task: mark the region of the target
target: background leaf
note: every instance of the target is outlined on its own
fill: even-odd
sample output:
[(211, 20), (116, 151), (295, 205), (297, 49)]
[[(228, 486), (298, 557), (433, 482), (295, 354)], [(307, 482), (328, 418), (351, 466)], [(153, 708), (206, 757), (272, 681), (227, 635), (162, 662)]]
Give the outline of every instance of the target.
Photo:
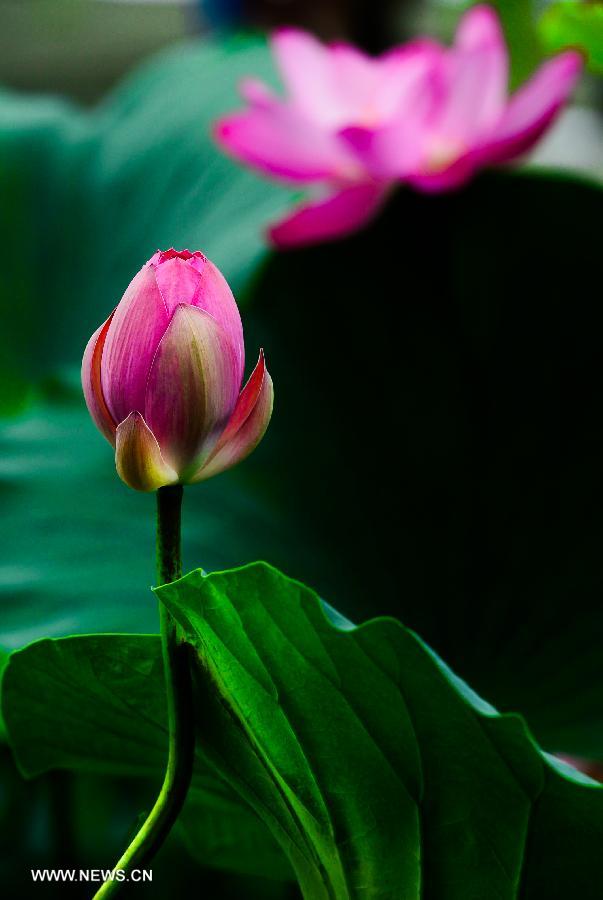
[(511, 70), (510, 75), (510, 86), (513, 91), (522, 83), (533, 74), (542, 58), (542, 50), (539, 39), (534, 13), (533, 3), (529, 0), (493, 0), (492, 5), (496, 8), (502, 23), (510, 55)]
[[(1, 688), (4, 671), (8, 663), (9, 655), (6, 651), (0, 649), (0, 691)], [(6, 739), (6, 730), (2, 714), (0, 709), (0, 744)]]
[(556, 52), (569, 47), (576, 47), (585, 53), (590, 70), (599, 74), (603, 73), (603, 8), (600, 3), (584, 3), (563, 2), (552, 4), (544, 13), (540, 22), (540, 31), (544, 45), (549, 52)]
[[(80, 399), (74, 403), (66, 399), (33, 409), (21, 418), (0, 424), (0, 494), (4, 561), (0, 569), (0, 594), (3, 610), (0, 632), (0, 647), (17, 648), (39, 637), (101, 631), (156, 631), (158, 610), (149, 589), (155, 580), (154, 545), (155, 496), (133, 492), (118, 479), (114, 467), (114, 451), (96, 430)], [(184, 511), (184, 558), (211, 568), (231, 566), (271, 552), (278, 561), (294, 555), (300, 565), (306, 551), (293, 522), (284, 527), (270, 500), (270, 447), (259, 448), (253, 469), (243, 467), (186, 492)]]
[(160, 640), (159, 636), (125, 636), (89, 635), (78, 639), (42, 640), (11, 656), (3, 684), (3, 705), (10, 721), (11, 743), (16, 747), (19, 765), (25, 777), (33, 777), (51, 769), (70, 769), (121, 775), (163, 775), (167, 754), (167, 724)]

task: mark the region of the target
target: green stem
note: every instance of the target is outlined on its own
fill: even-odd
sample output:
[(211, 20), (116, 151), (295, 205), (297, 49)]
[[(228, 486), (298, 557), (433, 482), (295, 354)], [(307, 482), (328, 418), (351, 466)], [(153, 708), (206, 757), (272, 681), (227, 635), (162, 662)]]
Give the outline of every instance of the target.
[[(126, 880), (131, 870), (144, 868), (163, 844), (176, 820), (186, 798), (191, 779), (194, 753), (194, 738), (189, 647), (179, 635), (176, 623), (164, 606), (160, 604), (160, 618), (168, 713), (169, 747), (167, 766), (161, 791), (152, 809), (138, 832), (112, 871), (123, 870)], [(160, 585), (180, 578), (182, 572), (181, 559), (180, 521), (183, 488), (178, 485), (160, 488), (157, 494), (157, 574)], [(92, 900), (105, 900), (116, 895), (125, 882), (113, 879), (105, 881)]]

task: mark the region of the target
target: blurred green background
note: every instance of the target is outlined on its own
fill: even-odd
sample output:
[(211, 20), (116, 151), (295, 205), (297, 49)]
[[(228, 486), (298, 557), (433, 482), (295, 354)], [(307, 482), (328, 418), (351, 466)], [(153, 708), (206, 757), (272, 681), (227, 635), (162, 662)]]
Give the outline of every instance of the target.
[[(1, 648), (13, 649), (45, 635), (110, 631), (154, 631), (153, 498), (129, 492), (115, 475), (111, 451), (90, 422), (80, 396), (78, 368), (85, 341), (117, 301), (132, 276), (157, 247), (200, 247), (225, 271), (242, 306), (250, 361), (262, 343), (276, 384), (276, 411), (267, 439), (245, 466), (187, 492), (185, 503), (185, 567), (223, 568), (262, 557), (304, 581), (355, 621), (388, 612), (408, 623), (491, 703), (522, 712), (544, 748), (603, 759), (603, 448), (600, 271), (603, 153), (598, 31), (575, 16), (582, 4), (545, 4), (516, 0), (500, 4), (512, 53), (514, 83), (526, 76), (548, 50), (583, 41), (590, 65), (575, 100), (520, 173), (485, 173), (459, 194), (426, 198), (402, 190), (367, 233), (329, 246), (277, 255), (268, 252), (262, 230), (293, 201), (289, 191), (241, 169), (218, 152), (209, 136), (212, 120), (237, 106), (237, 79), (246, 74), (276, 79), (261, 30), (283, 21), (306, 25), (327, 37), (348, 36), (374, 51), (420, 31), (449, 38), (463, 4), (426, 2), (219, 3), (112, 2), (108, 0), (3, 0), (0, 42), (0, 228), (2, 255), (0, 354)], [(8, 896), (28, 896), (30, 867), (54, 864), (108, 866), (155, 786), (63, 773), (24, 784), (3, 746), (0, 779), (0, 874)], [(151, 897), (181, 896), (294, 897), (292, 887), (197, 868), (175, 835), (157, 859)]]

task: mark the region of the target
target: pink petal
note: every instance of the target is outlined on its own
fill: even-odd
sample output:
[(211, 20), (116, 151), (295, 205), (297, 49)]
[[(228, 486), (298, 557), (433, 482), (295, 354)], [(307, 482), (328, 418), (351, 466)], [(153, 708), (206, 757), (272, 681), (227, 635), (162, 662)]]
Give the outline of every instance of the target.
[(454, 48), (447, 54), (443, 77), (448, 82), (445, 88), (446, 96), (437, 124), (437, 141), (450, 140), (469, 146), (474, 137), (493, 125), (500, 118), (506, 102), (508, 78), (508, 57), (504, 36), (496, 13), (488, 7), (478, 6), (470, 10), (462, 19), (457, 34)]
[[(456, 163), (468, 153), (477, 135), (491, 127), (501, 116), (505, 103), (508, 65), (504, 40), (496, 14), (487, 7), (476, 7), (464, 17), (459, 28), (455, 48), (449, 51), (427, 41), (404, 47), (399, 69), (404, 76), (396, 114), (378, 129), (348, 128), (340, 133), (341, 139), (354, 149), (360, 163), (376, 179), (406, 178), (421, 175), (433, 190), (438, 181), (452, 183), (452, 176), (460, 171)], [(449, 176), (445, 174), (450, 168), (456, 170)]]
[(271, 43), (272, 49), (293, 105), (311, 119), (324, 125), (332, 124), (333, 115), (338, 115), (340, 99), (331, 81), (332, 72), (330, 50), (309, 33), (293, 28), (282, 28), (273, 33)]
[(567, 51), (544, 63), (537, 71), (532, 78), (511, 97), (506, 110), (497, 126), (481, 144), (479, 148), (484, 162), (501, 162), (517, 157), (531, 148), (550, 125), (568, 98), (576, 84), (582, 69), (582, 58), (577, 52)]
[(246, 77), (242, 80), (239, 86), (240, 95), (251, 105), (257, 107), (270, 108), (278, 98), (270, 88), (258, 79)]
[(412, 115), (417, 103), (421, 103), (421, 95), (425, 89), (425, 81), (429, 74), (445, 55), (445, 49), (435, 42), (427, 39), (420, 39), (390, 50), (379, 59), (379, 79), (376, 100), (379, 116), (381, 120), (379, 127), (387, 126), (396, 116), (405, 118)]
[(161, 264), (156, 266), (155, 275), (160, 292), (170, 317), (178, 304), (191, 304), (209, 313), (223, 328), (237, 351), (239, 359), (239, 384), (242, 379), (244, 371), (244, 346), (243, 329), (239, 310), (229, 285), (220, 271), (209, 259), (199, 252), (187, 259), (173, 251), (167, 251), (161, 255)]
[(404, 180), (417, 190), (427, 193), (438, 193), (458, 188), (469, 180), (475, 173), (477, 167), (473, 155), (469, 153), (460, 157), (444, 168), (438, 171), (430, 171), (412, 173)]
[(158, 265), (154, 270), (156, 281), (168, 314), (170, 318), (177, 305), (184, 303), (192, 303), (194, 298), (198, 295), (202, 277), (201, 272), (185, 260), (179, 257), (172, 257)]
[(245, 361), (243, 328), (238, 307), (229, 285), (221, 272), (209, 259), (205, 258), (199, 290), (193, 299), (193, 304), (208, 313), (220, 324), (235, 350), (238, 368), (235, 380), (239, 386), (243, 378)]
[(235, 408), (226, 427), (222, 433), (210, 457), (211, 459), (234, 436), (248, 418), (256, 404), (261, 392), (266, 370), (264, 353), (261, 348), (258, 361), (252, 373), (245, 386), (239, 395)]
[(415, 41), (375, 58), (367, 55), (352, 45), (341, 43), (324, 46), (311, 35), (295, 29), (288, 28), (279, 30), (273, 38), (273, 50), (289, 91), (291, 101), (307, 118), (332, 132), (351, 125), (378, 126), (390, 118), (398, 107), (409, 84), (435, 53), (441, 54), (441, 48), (432, 41)]
[(194, 268), (201, 272), (205, 258), (201, 251), (191, 251), (187, 249), (177, 250), (172, 247), (165, 251), (157, 250), (146, 264), (146, 267), (156, 267), (160, 264), (168, 260), (176, 258), (186, 261)]
[(455, 37), (455, 47), (464, 50), (469, 50), (489, 46), (496, 51), (506, 47), (505, 40), (498, 15), (492, 7), (480, 4), (472, 7), (463, 15), (458, 25)]
[(165, 463), (156, 439), (139, 412), (134, 411), (117, 427), (116, 438), (116, 468), (121, 479), (133, 489), (146, 492), (155, 490), (163, 486), (177, 482), (178, 478), (176, 472)]
[(378, 60), (370, 57), (351, 45), (341, 43), (330, 46), (329, 51), (330, 56), (330, 80), (334, 89), (333, 109), (329, 118), (330, 124), (336, 126), (341, 123), (381, 116), (379, 85), (380, 84), (381, 68)]
[(115, 312), (106, 337), (102, 363), (102, 390), (108, 407), (115, 421), (120, 423), (134, 410), (143, 409), (147, 378), (156, 348), (169, 323), (168, 313), (158, 288), (153, 268), (145, 267), (133, 278)]
[(214, 446), (227, 423), (236, 404), (240, 385), (238, 354), (225, 331), (214, 318), (205, 311), (189, 305), (180, 305), (176, 309), (169, 325), (159, 345), (149, 374), (145, 403), (145, 417), (158, 442), (165, 460), (184, 478), (191, 467), (197, 468)]
[(387, 187), (371, 183), (365, 183), (343, 188), (319, 200), (304, 205), (287, 218), (270, 229), (269, 236), (272, 242), (279, 247), (288, 247), (308, 245), (322, 241), (334, 239), (353, 232), (369, 221), (377, 212), (387, 193)]
[(239, 400), (231, 418), (213, 453), (192, 478), (192, 482), (201, 481), (220, 473), (242, 461), (257, 447), (266, 432), (272, 413), (274, 392), (272, 380), (265, 366), (264, 356), (261, 350), (259, 360), (249, 380), (240, 395)]
[(329, 122), (330, 128), (338, 132), (341, 128), (358, 126), (373, 129), (384, 127), (397, 115), (407, 115), (413, 100), (416, 87), (434, 65), (434, 61), (442, 56), (442, 49), (432, 41), (420, 40), (395, 49), (377, 58), (368, 57), (352, 46), (341, 44), (331, 47), (331, 70), (330, 80), (335, 90), (336, 109), (332, 112)]
[(225, 117), (216, 123), (214, 134), (217, 141), (235, 157), (270, 174), (290, 181), (311, 182), (345, 172), (352, 164), (331, 133), (303, 116), (297, 109), (275, 98), (272, 103), (253, 107), (249, 110)]
[(88, 409), (96, 425), (101, 432), (114, 447), (115, 439), (116, 424), (106, 404), (101, 385), (101, 362), (106, 338), (114, 313), (96, 331), (89, 340), (84, 353), (81, 372), (83, 391)]
[(357, 125), (346, 127), (338, 132), (339, 139), (349, 147), (356, 157), (360, 166), (377, 181), (400, 178), (417, 170), (423, 162), (430, 137), (437, 128), (448, 99), (448, 84), (446, 80), (446, 68), (449, 64), (444, 50), (431, 42), (420, 41), (390, 52), (381, 64), (389, 67), (379, 93), (383, 98), (383, 122), (376, 127)]
[(342, 130), (338, 136), (352, 149), (366, 173), (379, 182), (403, 177), (410, 172), (416, 171), (424, 158), (425, 130), (418, 121), (412, 121), (409, 117), (403, 116), (379, 129), (372, 129), (360, 127), (350, 127)]
[(470, 179), (478, 167), (488, 164), (504, 162), (520, 155), (530, 149), (552, 122), (574, 86), (581, 70), (581, 59), (578, 54), (570, 51), (551, 60), (542, 66), (531, 80), (512, 97), (498, 125), (480, 142), (439, 171), (420, 171), (408, 177), (407, 181), (417, 189), (428, 192), (437, 192), (455, 188)]

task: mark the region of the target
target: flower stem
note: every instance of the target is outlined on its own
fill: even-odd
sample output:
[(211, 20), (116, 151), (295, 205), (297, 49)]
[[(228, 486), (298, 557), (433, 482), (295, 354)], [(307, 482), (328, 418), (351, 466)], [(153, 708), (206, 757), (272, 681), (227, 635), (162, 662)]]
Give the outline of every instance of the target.
[[(186, 798), (192, 774), (194, 751), (193, 705), (189, 647), (179, 635), (176, 623), (165, 607), (160, 603), (160, 620), (167, 701), (169, 736), (168, 760), (162, 788), (154, 805), (140, 829), (113, 869), (124, 871), (126, 880), (131, 870), (144, 868), (163, 844), (176, 820)], [(179, 485), (160, 488), (157, 493), (157, 575), (159, 585), (175, 580), (182, 575), (180, 525), (183, 488)], [(92, 900), (105, 900), (116, 895), (125, 882), (114, 879), (105, 881)]]

